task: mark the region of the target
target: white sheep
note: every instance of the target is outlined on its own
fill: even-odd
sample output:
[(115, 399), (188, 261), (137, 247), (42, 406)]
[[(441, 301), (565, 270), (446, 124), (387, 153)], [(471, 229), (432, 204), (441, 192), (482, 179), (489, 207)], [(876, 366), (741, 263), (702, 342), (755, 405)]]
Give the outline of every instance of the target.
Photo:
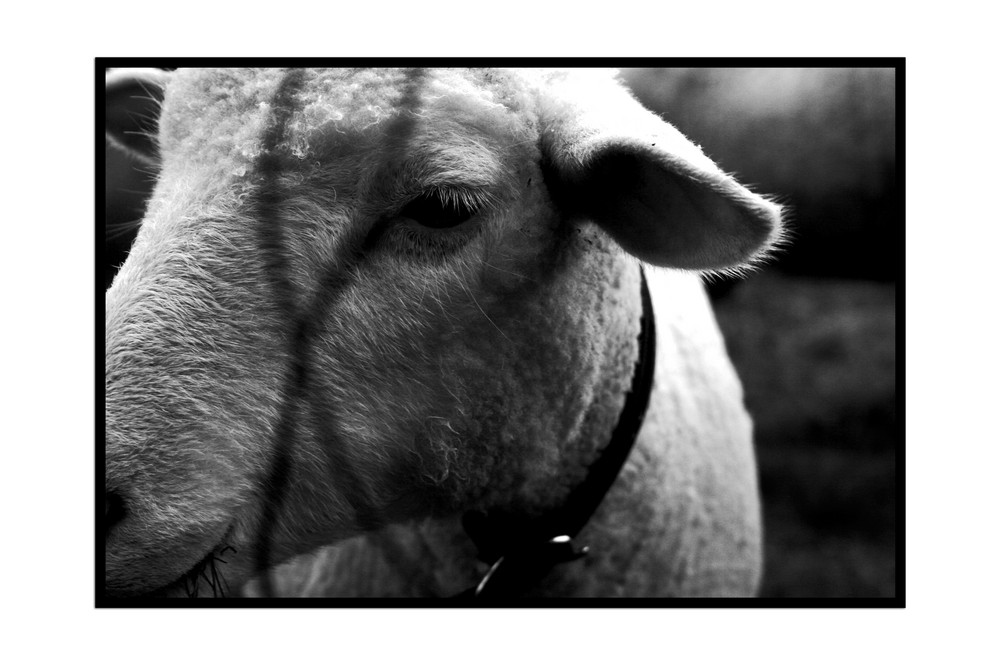
[[(739, 270), (761, 259), (780, 236), (780, 209), (737, 184), (672, 127), (639, 105), (607, 71), (223, 69), (110, 75), (109, 86), (166, 84), (159, 126), (159, 180), (132, 251), (106, 295), (106, 595), (234, 595), (262, 569), (310, 552), (246, 588), (247, 594), (448, 597), (476, 587), (499, 557), (507, 562), (480, 591), (495, 596), (742, 596), (756, 593), (761, 569), (760, 513), (749, 418), (698, 274)], [(614, 482), (571, 544), (590, 547), (587, 557), (547, 567), (546, 555), (567, 548), (564, 535), (539, 532), (596, 473), (611, 469)], [(644, 272), (656, 318), (655, 373), (637, 438), (626, 437), (622, 470), (599, 457), (642, 398), (642, 359), (652, 359), (642, 297)], [(462, 526), (485, 515), (474, 541)]]

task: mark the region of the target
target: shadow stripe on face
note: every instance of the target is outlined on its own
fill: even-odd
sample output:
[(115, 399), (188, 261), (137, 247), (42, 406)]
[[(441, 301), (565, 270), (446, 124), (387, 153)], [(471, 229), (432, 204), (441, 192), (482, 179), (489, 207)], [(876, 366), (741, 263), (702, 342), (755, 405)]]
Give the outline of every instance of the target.
[[(270, 462), (261, 484), (265, 497), (255, 547), (255, 560), (265, 597), (275, 594), (267, 570), (271, 565), (272, 537), (288, 493), (295, 442), (299, 436), (298, 427), (305, 408), (321, 449), (346, 499), (352, 506), (359, 528), (369, 530), (379, 527), (383, 522), (370, 490), (351, 464), (349, 451), (337, 435), (335, 406), (320, 404), (318, 391), (312, 391), (313, 343), (330, 308), (350, 285), (353, 269), (364, 260), (366, 251), (378, 242), (378, 234), (345, 233), (343, 244), (322, 274), (317, 292), (300, 313), (296, 308), (298, 297), (290, 277), (292, 259), (289, 254), (282, 206), (288, 197), (281, 184), (281, 175), (293, 159), (288, 150), (288, 125), (296, 109), (297, 96), (306, 83), (306, 71), (294, 68), (284, 73), (271, 102), (271, 115), (262, 142), (262, 150), (254, 169), (256, 179), (250, 214), (256, 222), (259, 248), (276, 305), (285, 322), (290, 322), (289, 354), (290, 362), (282, 391), (278, 425), (275, 432)], [(398, 104), (401, 112), (387, 127), (386, 159), (404, 150), (415, 129), (415, 111), (419, 108), (421, 88), (426, 72), (420, 68), (406, 72), (403, 93)]]

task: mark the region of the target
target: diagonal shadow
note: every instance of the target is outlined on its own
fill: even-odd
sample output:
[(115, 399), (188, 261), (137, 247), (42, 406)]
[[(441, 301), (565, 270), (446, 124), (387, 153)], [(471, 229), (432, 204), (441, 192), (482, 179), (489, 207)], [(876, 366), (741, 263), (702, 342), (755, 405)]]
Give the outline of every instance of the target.
[[(353, 269), (364, 260), (367, 250), (376, 244), (385, 225), (378, 224), (367, 234), (347, 234), (337, 259), (325, 269), (315, 296), (301, 312), (296, 312), (296, 293), (290, 277), (291, 258), (282, 216), (283, 202), (289, 197), (280, 180), (286, 166), (295, 163), (287, 148), (289, 135), (288, 124), (296, 108), (296, 98), (306, 84), (306, 72), (298, 68), (285, 72), (271, 103), (272, 117), (262, 141), (262, 152), (255, 167), (258, 183), (250, 211), (257, 221), (259, 248), (276, 304), (285, 321), (292, 322), (289, 350), (290, 361), (283, 388), (279, 422), (274, 436), (271, 459), (262, 486), (266, 496), (256, 540), (254, 557), (264, 597), (274, 597), (270, 573), (273, 536), (288, 494), (294, 450), (299, 434), (298, 426), (306, 416), (320, 442), (331, 470), (335, 471), (345, 496), (351, 504), (362, 530), (372, 530), (385, 523), (368, 488), (351, 464), (348, 452), (337, 434), (335, 409), (319, 403), (314, 381), (314, 341), (320, 333), (328, 311), (350, 285)], [(428, 73), (420, 67), (405, 71), (403, 92), (397, 105), (400, 113), (387, 125), (382, 164), (403, 155), (416, 127), (421, 89)]]

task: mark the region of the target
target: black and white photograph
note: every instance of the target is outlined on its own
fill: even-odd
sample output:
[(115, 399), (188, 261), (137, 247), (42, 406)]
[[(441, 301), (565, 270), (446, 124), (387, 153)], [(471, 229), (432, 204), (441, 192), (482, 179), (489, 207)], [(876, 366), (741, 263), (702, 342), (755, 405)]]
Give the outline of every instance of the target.
[(103, 394), (98, 395), (94, 590), (97, 607), (905, 607), (902, 346), (896, 320), (904, 289), (904, 58), (623, 59), (214, 60), (98, 58), (95, 62), (97, 189), (103, 235), (97, 278), (104, 305)]

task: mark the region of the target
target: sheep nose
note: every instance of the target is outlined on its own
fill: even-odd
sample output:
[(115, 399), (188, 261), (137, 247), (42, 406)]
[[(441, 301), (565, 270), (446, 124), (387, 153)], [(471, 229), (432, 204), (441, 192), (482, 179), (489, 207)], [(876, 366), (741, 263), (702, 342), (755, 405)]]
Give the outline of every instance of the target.
[(125, 503), (123, 498), (117, 491), (106, 491), (106, 512), (105, 517), (106, 533), (123, 520), (126, 512)]

